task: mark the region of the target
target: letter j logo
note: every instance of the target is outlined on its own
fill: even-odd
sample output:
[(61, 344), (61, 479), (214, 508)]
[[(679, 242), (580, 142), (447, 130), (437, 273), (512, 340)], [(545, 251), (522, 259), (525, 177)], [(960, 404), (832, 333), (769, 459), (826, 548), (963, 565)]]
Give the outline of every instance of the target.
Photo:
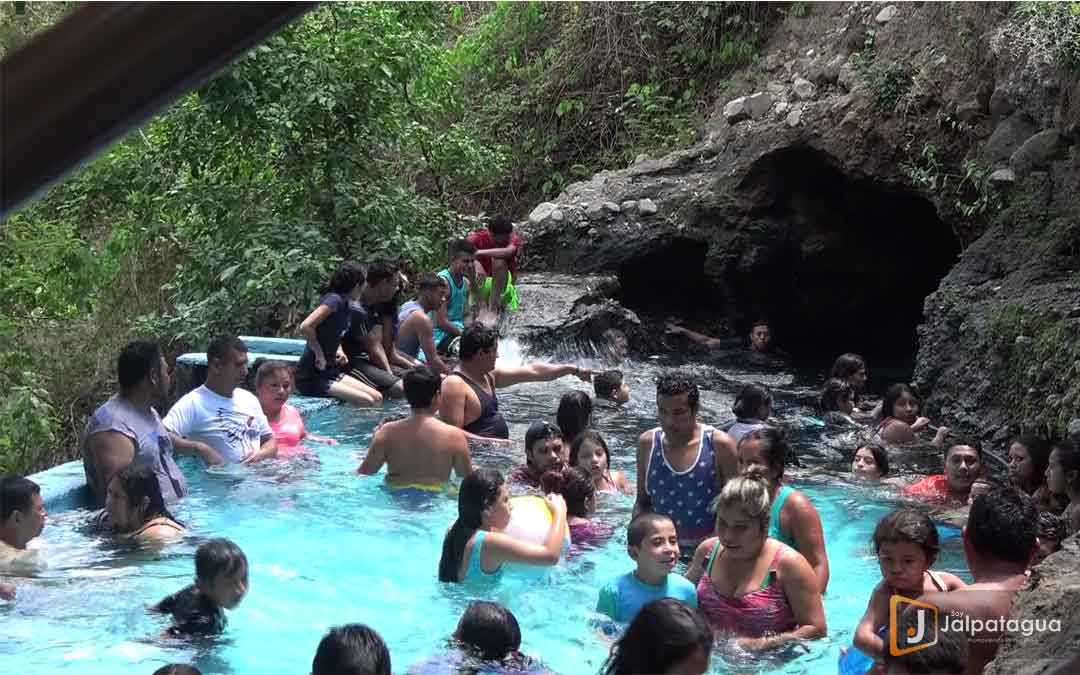
[(899, 656), (935, 645), (938, 641), (938, 608), (932, 604), (921, 602), (897, 595), (892, 595), (890, 599), (889, 614), (889, 651), (892, 656)]

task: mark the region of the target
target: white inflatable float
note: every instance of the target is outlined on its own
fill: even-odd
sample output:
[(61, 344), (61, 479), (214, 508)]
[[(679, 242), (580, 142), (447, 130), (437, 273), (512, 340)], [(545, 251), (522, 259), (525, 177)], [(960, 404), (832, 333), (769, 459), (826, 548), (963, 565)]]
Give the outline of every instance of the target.
[[(552, 514), (545, 500), (537, 496), (521, 496), (510, 498), (511, 508), (510, 522), (504, 531), (509, 536), (541, 546), (545, 544), (553, 519)], [(515, 564), (511, 567), (517, 571), (532, 569), (538, 571), (542, 571), (546, 568)], [(564, 554), (570, 545), (569, 531), (567, 527), (564, 534)]]

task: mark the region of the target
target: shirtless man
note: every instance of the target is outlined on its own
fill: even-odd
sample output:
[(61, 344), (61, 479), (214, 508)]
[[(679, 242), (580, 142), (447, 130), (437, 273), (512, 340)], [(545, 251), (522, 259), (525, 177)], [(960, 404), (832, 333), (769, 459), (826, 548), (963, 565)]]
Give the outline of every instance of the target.
[[(1015, 594), (1028, 583), (1026, 573), (1037, 552), (1037, 534), (1038, 511), (1035, 502), (1011, 488), (1000, 488), (974, 498), (967, 523), (963, 530), (964, 553), (975, 582), (962, 589), (945, 593), (924, 594), (918, 600), (938, 607), (939, 617), (958, 613), (984, 621), (1011, 616)], [(967, 675), (979, 675), (997, 652), (1003, 634), (984, 631), (969, 637)]]
[(498, 332), (482, 324), (476, 324), (464, 330), (460, 345), (461, 365), (445, 379), (439, 413), (444, 422), (464, 429), (470, 436), (485, 439), (509, 439), (509, 428), (498, 410), (496, 389), (526, 382), (549, 381), (572, 374), (587, 382), (591, 381), (592, 371), (575, 365), (536, 363), (523, 366), (496, 366), (498, 346)]
[(709, 507), (726, 481), (737, 474), (738, 462), (735, 441), (723, 431), (698, 423), (699, 391), (695, 383), (679, 372), (665, 373), (657, 382), (656, 396), (660, 426), (643, 433), (639, 439), (636, 454), (637, 478), (637, 497), (633, 515), (649, 511), (668, 515), (676, 525), (681, 548), (692, 552), (701, 541), (712, 535), (714, 519)]
[[(0, 574), (34, 575), (44, 568), (44, 562), (40, 559), (38, 550), (26, 548), (29, 542), (41, 534), (47, 515), (38, 484), (28, 479), (14, 476), (0, 479)], [(0, 581), (0, 599), (13, 600), (16, 592), (14, 585)]]
[(358, 473), (365, 475), (375, 475), (385, 462), (387, 466), (387, 482), (392, 485), (401, 486), (412, 484), (441, 485), (448, 481), (452, 469), (459, 478), (468, 475), (472, 470), (467, 437), (462, 430), (438, 420), (435, 416), (440, 404), (442, 381), (440, 376), (425, 365), (409, 370), (404, 376), (404, 394), (410, 406), (410, 415), (405, 419), (384, 424), (376, 430)]

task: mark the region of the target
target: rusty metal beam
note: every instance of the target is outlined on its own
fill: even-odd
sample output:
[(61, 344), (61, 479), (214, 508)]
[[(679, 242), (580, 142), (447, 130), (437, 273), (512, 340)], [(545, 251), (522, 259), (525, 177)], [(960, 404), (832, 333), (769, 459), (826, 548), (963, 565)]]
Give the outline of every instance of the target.
[(309, 2), (159, 2), (87, 3), (0, 62), (0, 219), (6, 218), (19, 205), (201, 83), (280, 28), (316, 5)]

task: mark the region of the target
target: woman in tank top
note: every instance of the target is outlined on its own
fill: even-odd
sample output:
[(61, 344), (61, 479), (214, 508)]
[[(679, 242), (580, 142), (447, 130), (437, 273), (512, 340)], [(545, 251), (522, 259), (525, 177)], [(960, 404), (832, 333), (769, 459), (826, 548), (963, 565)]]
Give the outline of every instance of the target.
[(140, 543), (157, 543), (180, 537), (186, 532), (183, 524), (176, 520), (165, 505), (157, 478), (150, 467), (145, 465), (129, 465), (114, 476), (107, 489), (104, 516), (104, 522), (114, 530)]
[(770, 510), (769, 480), (763, 469), (755, 468), (727, 482), (716, 502), (716, 536), (706, 540), (697, 549), (686, 576), (697, 585), (698, 603), (716, 633), (736, 637), (742, 647), (749, 650), (770, 649), (792, 641), (818, 638), (826, 635), (826, 621), (817, 578), (809, 564), (800, 554), (781, 542), (767, 536)]

